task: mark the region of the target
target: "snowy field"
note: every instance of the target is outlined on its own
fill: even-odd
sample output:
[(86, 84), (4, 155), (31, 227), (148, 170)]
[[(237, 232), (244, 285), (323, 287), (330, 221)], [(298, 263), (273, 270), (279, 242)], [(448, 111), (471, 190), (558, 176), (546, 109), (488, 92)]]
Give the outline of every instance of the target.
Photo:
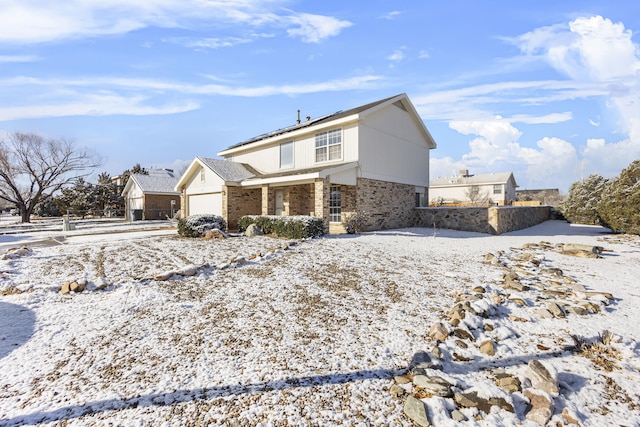
[[(12, 248), (29, 248), (0, 261), (0, 425), (131, 426), (223, 425), (234, 426), (334, 426), (412, 426), (400, 400), (389, 394), (395, 377), (404, 373), (415, 352), (431, 350), (436, 343), (428, 334), (433, 323), (443, 319), (459, 297), (482, 285), (489, 295), (505, 296), (492, 322), (492, 331), (475, 332), (477, 341), (457, 350), (469, 360), (460, 362), (451, 357), (457, 344), (453, 336), (440, 345), (444, 354), (442, 375), (460, 391), (475, 390), (484, 395), (502, 396), (514, 405), (515, 413), (494, 408), (488, 415), (475, 409), (461, 409), (467, 420), (458, 423), (449, 417), (454, 405), (452, 398), (424, 398), (432, 424), (439, 426), (538, 425), (524, 418), (528, 402), (521, 392), (509, 394), (496, 386), (491, 373), (499, 367), (522, 379), (528, 362), (537, 358), (556, 375), (560, 390), (549, 425), (568, 425), (561, 415), (564, 409), (584, 426), (640, 426), (640, 238), (608, 235), (599, 227), (573, 226), (558, 220), (500, 236), (454, 231), (415, 228), (294, 242), (266, 237), (209, 240), (180, 238), (169, 223), (138, 222), (131, 225), (83, 223), (74, 231), (47, 230), (0, 235), (0, 256)], [(587, 290), (612, 293), (615, 300), (596, 299), (600, 312), (547, 319), (535, 315), (533, 294), (522, 294), (525, 305), (515, 304), (512, 292), (503, 288), (504, 267), (484, 262), (489, 252), (510, 263), (522, 258), (524, 244), (549, 242), (530, 251), (542, 268), (559, 270)], [(594, 343), (605, 329), (614, 333), (606, 364), (572, 350), (572, 334)], [(558, 243), (578, 243), (605, 247), (601, 259), (570, 257), (547, 248)], [(175, 275), (164, 282), (152, 279), (159, 273), (177, 270), (196, 265), (196, 275)], [(60, 290), (65, 281), (87, 280), (85, 292), (62, 294)], [(495, 356), (481, 355), (475, 347), (486, 337), (496, 340)]]

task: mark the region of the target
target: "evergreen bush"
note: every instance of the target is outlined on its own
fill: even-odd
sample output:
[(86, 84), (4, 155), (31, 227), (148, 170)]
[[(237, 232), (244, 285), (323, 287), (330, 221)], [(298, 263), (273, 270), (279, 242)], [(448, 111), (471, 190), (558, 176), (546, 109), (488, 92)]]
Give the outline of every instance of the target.
[(248, 215), (240, 218), (238, 222), (239, 231), (244, 231), (251, 224), (255, 224), (262, 230), (264, 234), (275, 234), (277, 237), (298, 239), (318, 237), (324, 235), (324, 222), (321, 218), (308, 216), (276, 216), (272, 215), (262, 216)]
[(623, 232), (633, 234), (640, 234), (640, 160), (635, 160), (626, 168), (621, 173), (619, 177), (615, 178), (607, 188), (603, 191), (601, 199), (597, 206), (598, 213), (603, 220), (612, 231), (617, 232)]
[(561, 207), (561, 211), (568, 221), (573, 223), (606, 225), (598, 213), (597, 207), (603, 192), (608, 186), (610, 181), (597, 174), (592, 174), (584, 180), (573, 183), (569, 191), (568, 197)]
[(192, 215), (185, 218), (181, 218), (178, 222), (178, 234), (185, 237), (199, 237), (203, 235), (208, 231), (216, 228), (222, 231), (226, 231), (226, 221), (221, 216), (213, 215), (204, 214), (200, 215)]

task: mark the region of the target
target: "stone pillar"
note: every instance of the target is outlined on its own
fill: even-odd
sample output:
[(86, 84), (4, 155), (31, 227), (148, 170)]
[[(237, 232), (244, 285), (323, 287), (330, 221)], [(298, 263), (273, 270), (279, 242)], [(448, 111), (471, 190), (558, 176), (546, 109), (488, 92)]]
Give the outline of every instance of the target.
[(325, 233), (329, 233), (329, 212), (330, 190), (330, 180), (328, 177), (324, 179), (316, 179), (314, 185), (314, 216), (324, 219), (325, 227)]
[(262, 185), (262, 201), (261, 205), (262, 209), (262, 215), (269, 215), (269, 188), (268, 184), (264, 184), (266, 185)]
[(223, 184), (222, 188), (221, 207), (222, 213), (221, 211), (222, 216), (225, 220), (228, 226), (230, 221), (229, 214), (229, 199), (230, 201), (229, 188)]

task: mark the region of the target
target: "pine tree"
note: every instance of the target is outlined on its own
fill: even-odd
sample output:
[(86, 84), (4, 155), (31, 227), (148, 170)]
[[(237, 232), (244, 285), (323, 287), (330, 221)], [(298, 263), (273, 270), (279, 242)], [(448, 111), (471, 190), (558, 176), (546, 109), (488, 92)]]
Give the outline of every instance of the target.
[(574, 182), (571, 187), (567, 198), (561, 207), (562, 212), (567, 220), (574, 223), (606, 225), (602, 218), (598, 214), (597, 206), (601, 199), (602, 194), (609, 184), (610, 181), (597, 174), (593, 174), (582, 181)]
[(607, 188), (602, 194), (602, 197), (597, 207), (598, 213), (614, 232), (624, 232), (632, 234), (640, 234), (640, 160), (635, 160), (626, 168), (621, 173)]
[(93, 185), (82, 178), (78, 178), (72, 187), (61, 189), (62, 194), (55, 199), (62, 212), (67, 213), (73, 213), (81, 216), (84, 218), (95, 206), (96, 199)]

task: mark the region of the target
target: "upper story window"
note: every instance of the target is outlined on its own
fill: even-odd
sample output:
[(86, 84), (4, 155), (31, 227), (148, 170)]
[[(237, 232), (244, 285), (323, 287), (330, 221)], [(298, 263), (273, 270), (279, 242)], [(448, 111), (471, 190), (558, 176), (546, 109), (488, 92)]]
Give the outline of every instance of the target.
[(336, 160), (340, 160), (342, 157), (342, 130), (338, 129), (315, 134), (315, 161), (320, 162)]
[(200, 170), (200, 180), (201, 182), (205, 182), (205, 174), (206, 176), (205, 170), (206, 169), (202, 168)]
[(494, 185), (493, 186), (493, 194), (502, 194), (502, 185), (498, 184)]
[(294, 165), (293, 146), (293, 142), (291, 141), (280, 144), (280, 168), (292, 168)]

